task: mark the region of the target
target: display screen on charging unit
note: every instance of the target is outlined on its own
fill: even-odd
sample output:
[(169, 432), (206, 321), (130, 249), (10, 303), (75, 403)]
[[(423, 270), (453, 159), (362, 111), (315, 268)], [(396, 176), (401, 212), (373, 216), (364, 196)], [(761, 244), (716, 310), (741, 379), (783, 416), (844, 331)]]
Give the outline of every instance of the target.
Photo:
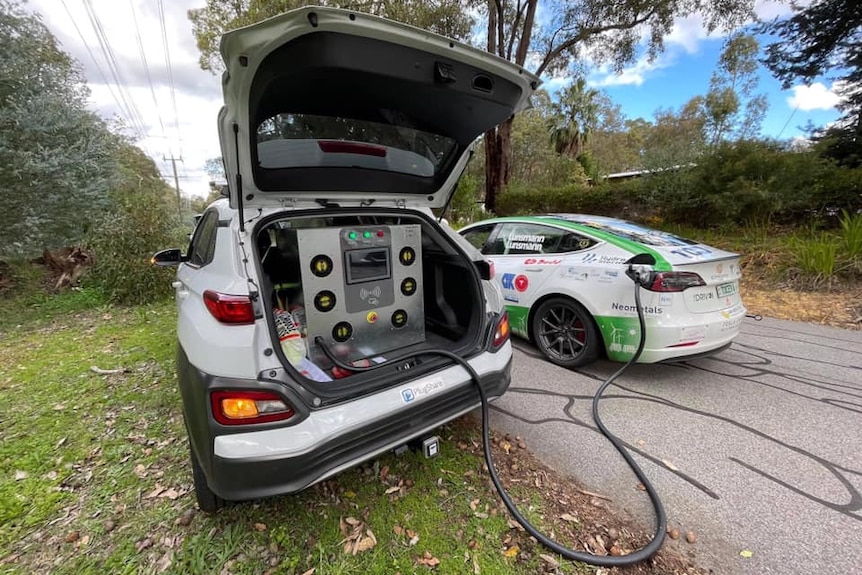
[(353, 284), (391, 278), (390, 252), (388, 248), (370, 248), (345, 251), (346, 280), (348, 284)]

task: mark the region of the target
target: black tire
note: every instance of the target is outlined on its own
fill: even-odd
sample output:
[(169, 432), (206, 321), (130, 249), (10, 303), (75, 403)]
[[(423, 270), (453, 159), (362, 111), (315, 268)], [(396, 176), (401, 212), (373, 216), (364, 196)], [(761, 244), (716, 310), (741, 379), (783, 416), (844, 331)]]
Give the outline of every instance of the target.
[(192, 466), (194, 484), (196, 497), (200, 510), (207, 513), (215, 513), (225, 505), (225, 500), (216, 495), (209, 487), (203, 471), (193, 451), (190, 446), (190, 458)]
[(578, 367), (586, 365), (596, 360), (599, 355), (601, 340), (597, 327), (592, 317), (586, 309), (576, 301), (563, 297), (556, 297), (545, 301), (535, 309), (531, 322), (533, 340), (538, 348), (551, 362), (564, 367)]

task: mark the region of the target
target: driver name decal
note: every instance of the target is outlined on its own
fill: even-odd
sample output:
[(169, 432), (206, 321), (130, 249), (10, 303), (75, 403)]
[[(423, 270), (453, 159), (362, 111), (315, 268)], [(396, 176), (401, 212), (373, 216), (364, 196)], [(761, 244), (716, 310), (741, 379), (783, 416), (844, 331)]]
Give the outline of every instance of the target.
[(505, 241), (506, 250), (522, 250), (541, 251), (546, 236), (539, 235), (517, 234), (511, 234)]

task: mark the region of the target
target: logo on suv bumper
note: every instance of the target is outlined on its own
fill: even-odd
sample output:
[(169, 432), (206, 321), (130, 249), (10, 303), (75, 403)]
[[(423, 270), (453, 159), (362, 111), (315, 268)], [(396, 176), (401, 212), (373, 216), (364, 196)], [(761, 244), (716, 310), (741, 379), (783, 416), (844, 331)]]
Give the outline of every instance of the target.
[(446, 386), (442, 380), (436, 380), (417, 387), (407, 388), (401, 390), (401, 396), (404, 403), (410, 403), (417, 399), (433, 394), (443, 389)]

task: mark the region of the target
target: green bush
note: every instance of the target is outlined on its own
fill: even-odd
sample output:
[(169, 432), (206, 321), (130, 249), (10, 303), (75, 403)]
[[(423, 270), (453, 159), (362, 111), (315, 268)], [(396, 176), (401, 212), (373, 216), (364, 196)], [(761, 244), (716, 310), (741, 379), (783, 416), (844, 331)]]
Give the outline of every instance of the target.
[(856, 214), (852, 215), (844, 210), (840, 219), (841, 235), (841, 245), (844, 255), (851, 260), (859, 258), (862, 254), (862, 214)]
[(481, 200), (480, 180), (477, 176), (470, 174), (465, 174), (459, 181), (457, 189), (447, 212), (445, 215), (452, 227), (457, 228), (480, 219), (485, 216), (482, 209)]
[(809, 281), (814, 287), (826, 283), (830, 285), (835, 276), (837, 257), (837, 243), (834, 237), (824, 231), (812, 239), (794, 238), (792, 242), (794, 259), (803, 279)]
[(136, 148), (121, 150), (126, 177), (123, 184), (113, 192), (115, 209), (95, 226), (89, 237), (88, 245), (94, 254), (94, 267), (85, 277), (85, 285), (94, 287), (102, 292), (110, 302), (128, 304), (155, 302), (172, 294), (171, 281), (174, 270), (153, 266), (150, 261), (153, 254), (160, 249), (180, 246), (186, 243), (188, 228), (181, 223), (171, 189), (162, 181), (152, 161)]
[(516, 215), (546, 213), (587, 213), (605, 215), (622, 216), (632, 202), (632, 200), (611, 187), (606, 185), (592, 186), (573, 184), (560, 187), (527, 189), (520, 187), (512, 186), (498, 199), (497, 210), (498, 215)]

